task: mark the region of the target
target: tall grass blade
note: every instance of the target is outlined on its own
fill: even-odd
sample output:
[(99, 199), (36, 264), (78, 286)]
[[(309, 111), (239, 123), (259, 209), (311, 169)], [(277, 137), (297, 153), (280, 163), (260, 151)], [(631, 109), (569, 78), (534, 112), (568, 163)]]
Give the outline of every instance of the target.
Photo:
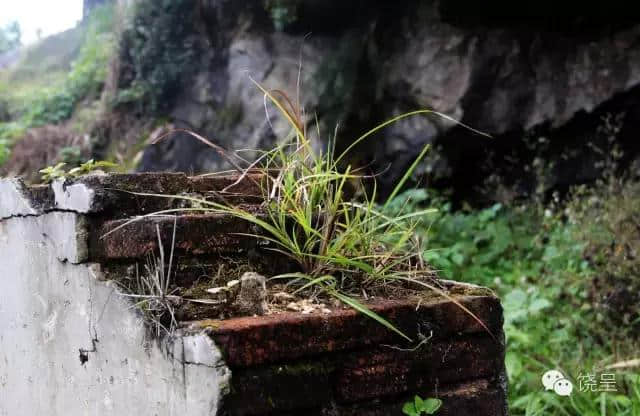
[(383, 206), (383, 210), (387, 207), (390, 202), (395, 198), (406, 182), (411, 176), (418, 165), (422, 160), (426, 154), (430, 147), (430, 144), (426, 144), (423, 148), (421, 152), (409, 168), (395, 187), (392, 192), (387, 199)]
[(414, 341), (393, 325), (391, 323), (356, 300), (339, 292), (331, 293), (331, 295), (335, 297), (345, 304), (351, 307), (355, 310), (385, 326), (387, 328), (398, 334), (406, 340), (410, 342)]

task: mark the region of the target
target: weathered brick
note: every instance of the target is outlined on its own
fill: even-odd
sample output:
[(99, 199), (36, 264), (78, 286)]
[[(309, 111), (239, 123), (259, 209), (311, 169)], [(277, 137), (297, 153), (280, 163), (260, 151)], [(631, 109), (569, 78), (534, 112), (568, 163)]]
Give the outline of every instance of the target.
[(440, 385), (450, 385), (454, 383), (474, 379), (495, 377), (502, 369), (503, 345), (488, 337), (473, 336), (425, 345), (414, 351), (400, 351), (387, 347), (381, 347), (375, 350), (354, 353), (346, 356), (342, 367), (336, 373), (334, 383), (337, 399), (342, 402), (355, 402), (378, 397), (390, 396)]
[[(494, 381), (481, 379), (452, 386), (443, 386), (438, 389), (428, 389), (389, 398), (373, 399), (358, 403), (347, 405), (339, 404), (330, 400), (320, 404), (312, 400), (306, 403), (303, 398), (297, 398), (301, 406), (295, 409), (266, 409), (262, 408), (252, 411), (245, 407), (246, 413), (242, 413), (243, 416), (294, 416), (302, 414), (310, 416), (403, 416), (402, 407), (408, 401), (413, 400), (414, 395), (418, 394), (422, 397), (439, 397), (444, 403), (438, 412), (437, 416), (507, 416), (505, 390)], [(225, 409), (229, 409), (229, 414), (235, 416), (234, 410), (226, 402)]]
[(236, 198), (236, 201), (255, 202), (261, 202), (263, 198), (263, 174), (256, 173), (247, 175), (241, 178), (238, 174), (228, 175), (198, 176), (190, 178), (190, 189), (194, 192), (201, 193), (226, 191), (223, 195), (226, 198)]
[(357, 352), (334, 352), (282, 364), (234, 369), (232, 381), (232, 394), (227, 398), (226, 407), (231, 415), (254, 415), (272, 412), (306, 408), (326, 405), (331, 399), (338, 405), (357, 403), (369, 403), (373, 400), (398, 397), (414, 391), (431, 391), (438, 386), (449, 386), (479, 379), (496, 380), (502, 372), (502, 347), (489, 337), (479, 338), (474, 336), (463, 339), (424, 346), (417, 351), (398, 351), (385, 346)]
[(278, 414), (290, 410), (297, 410), (323, 406), (330, 402), (332, 394), (331, 382), (334, 363), (330, 360), (319, 359), (315, 360), (298, 361), (286, 364), (237, 370), (233, 372), (231, 393), (225, 400), (225, 408), (230, 416), (248, 416), (266, 414)]
[[(275, 363), (327, 352), (361, 348), (386, 343), (407, 346), (398, 335), (384, 328), (378, 323), (351, 309), (338, 309), (327, 315), (318, 313), (309, 314), (287, 313), (257, 317), (242, 317), (219, 321), (195, 322), (193, 326), (210, 326), (215, 340), (225, 354), (225, 358), (231, 367), (245, 367), (268, 363)], [(407, 301), (387, 301), (371, 302), (370, 308), (386, 318), (403, 331), (416, 339), (418, 332), (432, 331), (435, 340), (445, 339), (453, 334), (486, 333), (485, 329), (457, 305), (448, 300), (436, 300), (422, 304), (417, 312), (415, 303)], [(498, 299), (491, 296), (465, 296), (455, 296), (457, 301), (467, 307), (487, 325), (493, 334), (501, 334), (502, 312)]]
[[(330, 313), (285, 313), (266, 316), (211, 320), (205, 318), (221, 315), (217, 309), (207, 306), (197, 309), (177, 307), (175, 315), (180, 321), (203, 318), (202, 322), (182, 322), (182, 331), (207, 329), (232, 371), (231, 393), (225, 397), (221, 414), (233, 416), (342, 415), (374, 416), (401, 415), (402, 405), (416, 394), (426, 397), (441, 397), (445, 403), (438, 415), (506, 415), (502, 310), (498, 299), (487, 289), (440, 280), (436, 283), (454, 299), (431, 295), (417, 306), (414, 301), (376, 300), (369, 303), (370, 308), (390, 321), (415, 341), (411, 344), (375, 321), (349, 308), (336, 308)], [(132, 263), (159, 249), (157, 226), (165, 251), (171, 247), (174, 224), (174, 217), (146, 217), (106, 236), (132, 216), (148, 214), (163, 209), (185, 207), (185, 202), (174, 196), (194, 194), (212, 200), (239, 204), (261, 216), (262, 201), (261, 176), (211, 176), (191, 178), (183, 174), (148, 173), (138, 174), (93, 175), (74, 180), (57, 182), (52, 186), (26, 187), (20, 180), (0, 181), (0, 190), (13, 201), (0, 216), (37, 215), (53, 210), (69, 210), (87, 215), (78, 216), (88, 223), (89, 259), (103, 264), (105, 279), (125, 276)], [(263, 258), (258, 240), (238, 234), (256, 234), (261, 230), (245, 221), (223, 214), (189, 215), (180, 214), (177, 218), (173, 283), (184, 288), (203, 289), (194, 284), (201, 276), (232, 257), (240, 269), (249, 265), (256, 271), (261, 263), (253, 261), (258, 257), (270, 265), (275, 274), (289, 270), (292, 262), (279, 256)], [(419, 348), (407, 351), (419, 343), (419, 335), (431, 338)], [(462, 309), (461, 304), (473, 312), (478, 320)]]
[[(438, 416), (507, 416), (505, 390), (494, 381), (484, 380), (476, 380), (470, 382), (457, 385), (453, 387), (446, 387), (439, 389), (430, 389), (418, 392), (421, 397), (439, 397), (444, 403), (438, 412)], [(369, 401), (349, 406), (339, 406), (335, 408), (333, 415), (340, 416), (402, 416), (402, 407), (405, 402), (413, 399), (413, 395), (408, 395), (389, 400)]]
[[(153, 252), (158, 253), (158, 244), (157, 225), (160, 230), (160, 240), (167, 251), (171, 246), (174, 229), (174, 217), (146, 217), (135, 221), (121, 228), (117, 229), (129, 220), (118, 220), (108, 221), (97, 226), (92, 234), (90, 244), (90, 254), (92, 259), (108, 260), (129, 259), (140, 259)], [(257, 245), (257, 239), (239, 234), (257, 234), (259, 230), (247, 222), (227, 214), (208, 214), (206, 215), (182, 215), (178, 217), (175, 226), (176, 235), (175, 248), (178, 253), (194, 255), (225, 253), (237, 253)]]

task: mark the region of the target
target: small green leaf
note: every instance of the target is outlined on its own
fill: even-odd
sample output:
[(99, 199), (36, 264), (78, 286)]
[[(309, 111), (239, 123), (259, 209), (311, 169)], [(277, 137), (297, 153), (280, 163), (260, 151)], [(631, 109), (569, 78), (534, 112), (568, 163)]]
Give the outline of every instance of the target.
[(424, 402), (417, 394), (414, 398), (414, 402), (416, 411), (420, 412), (423, 410), (424, 406)]
[(418, 416), (414, 403), (410, 402), (406, 402), (408, 403), (405, 403), (402, 409), (402, 411), (405, 415), (412, 416)]
[(428, 414), (433, 414), (437, 411), (439, 410), (442, 405), (442, 401), (439, 399), (433, 398), (429, 398), (425, 400), (424, 399), (422, 410)]

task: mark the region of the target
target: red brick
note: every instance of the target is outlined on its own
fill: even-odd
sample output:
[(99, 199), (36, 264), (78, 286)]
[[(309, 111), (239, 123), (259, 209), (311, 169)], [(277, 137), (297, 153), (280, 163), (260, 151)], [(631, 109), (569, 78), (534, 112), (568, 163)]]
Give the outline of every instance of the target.
[(285, 411), (311, 408), (324, 406), (331, 401), (332, 394), (331, 383), (334, 364), (331, 359), (316, 359), (271, 366), (234, 370), (231, 382), (231, 394), (225, 398), (224, 406), (230, 416), (243, 416), (267, 414), (278, 415)]
[(439, 385), (450, 385), (454, 383), (471, 379), (486, 378), (496, 376), (502, 368), (503, 356), (503, 346), (488, 336), (484, 338), (474, 336), (461, 339), (426, 344), (415, 351), (398, 351), (388, 347), (381, 347), (373, 351), (367, 351), (350, 354), (344, 359), (344, 367), (337, 372), (334, 383), (338, 400), (344, 402), (356, 402), (379, 397), (396, 395), (411, 391), (430, 388)]
[[(82, 183), (94, 190), (95, 195), (91, 212), (100, 214), (108, 219), (124, 218), (136, 215), (144, 215), (162, 210), (181, 207), (185, 205), (185, 200), (178, 198), (170, 198), (174, 195), (188, 195), (197, 194), (199, 198), (222, 203), (237, 204), (257, 204), (263, 201), (262, 192), (259, 181), (262, 176), (254, 174), (245, 176), (236, 184), (240, 178), (238, 174), (200, 177), (189, 177), (182, 173), (139, 173), (135, 174), (116, 174), (87, 176), (68, 181), (67, 186), (76, 183)], [(142, 193), (151, 195), (138, 195)]]
[[(212, 336), (223, 352), (230, 367), (245, 367), (268, 363), (284, 362), (299, 358), (328, 352), (362, 348), (383, 343), (408, 346), (400, 337), (371, 319), (351, 309), (338, 309), (327, 315), (317, 313), (306, 315), (295, 313), (286, 313), (256, 317), (244, 317), (218, 321), (195, 322), (194, 326), (212, 326)], [(386, 318), (414, 339), (419, 328), (423, 333), (428, 330), (433, 331), (434, 340), (443, 339), (459, 333), (486, 333), (485, 329), (455, 304), (447, 300), (438, 300), (422, 305), (417, 312), (414, 303), (407, 301), (377, 301), (370, 304), (370, 308)], [(456, 299), (476, 314), (496, 336), (496, 344), (500, 341), (502, 321), (502, 310), (498, 299), (490, 296), (457, 296)]]
[[(420, 397), (438, 397), (444, 402), (437, 414), (439, 416), (507, 416), (505, 389), (496, 382), (488, 380), (476, 380), (471, 382), (460, 384), (456, 386), (438, 389), (430, 389), (419, 392)], [(408, 395), (389, 401), (370, 401), (346, 407), (339, 406), (334, 409), (333, 415), (340, 416), (402, 416), (402, 407), (405, 402), (412, 400), (413, 396)]]
[[(170, 249), (174, 228), (174, 219), (170, 217), (145, 217), (118, 229), (129, 220), (115, 220), (106, 222), (98, 226), (92, 234), (90, 245), (90, 255), (92, 259), (107, 260), (132, 259), (144, 259), (148, 253), (158, 252), (158, 239), (156, 225), (160, 228), (161, 241), (166, 250)], [(235, 253), (256, 246), (257, 240), (252, 237), (238, 235), (242, 233), (255, 234), (260, 230), (245, 221), (226, 214), (208, 214), (206, 215), (182, 215), (177, 218), (175, 246), (177, 253), (195, 255), (225, 253)]]

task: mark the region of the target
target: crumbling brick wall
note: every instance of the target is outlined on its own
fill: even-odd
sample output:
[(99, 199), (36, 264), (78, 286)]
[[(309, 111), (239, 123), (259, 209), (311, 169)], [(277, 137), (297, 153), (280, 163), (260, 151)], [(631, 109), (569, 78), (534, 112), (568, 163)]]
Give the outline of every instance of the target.
[[(249, 224), (223, 214), (163, 216), (150, 216), (118, 229), (133, 217), (182, 206), (180, 199), (145, 196), (138, 193), (197, 194), (217, 199), (219, 191), (236, 181), (231, 177), (190, 178), (182, 174), (94, 175), (49, 186), (28, 187), (18, 180), (0, 179), (0, 414), (97, 415), (120, 414), (196, 415), (400, 415), (403, 403), (416, 395), (443, 399), (442, 415), (506, 415), (502, 311), (499, 300), (487, 289), (453, 282), (441, 282), (452, 299), (434, 297), (418, 305), (408, 301), (376, 299), (368, 305), (418, 342), (408, 347), (392, 332), (352, 309), (332, 307), (325, 311), (288, 312), (223, 319), (206, 308), (192, 308), (178, 316), (178, 327), (169, 335), (153, 338), (131, 299), (122, 295), (121, 280), (132, 278), (135, 268), (150, 254), (173, 244), (181, 267), (176, 267), (175, 283), (187, 288), (200, 281), (204, 267), (232, 256), (237, 259), (267, 256), (256, 239), (238, 233), (256, 233)], [(254, 182), (244, 180), (229, 199), (238, 204), (258, 204), (261, 195)], [(271, 257), (266, 262), (278, 270), (287, 263)], [(488, 327), (489, 331), (456, 304), (467, 307)]]

